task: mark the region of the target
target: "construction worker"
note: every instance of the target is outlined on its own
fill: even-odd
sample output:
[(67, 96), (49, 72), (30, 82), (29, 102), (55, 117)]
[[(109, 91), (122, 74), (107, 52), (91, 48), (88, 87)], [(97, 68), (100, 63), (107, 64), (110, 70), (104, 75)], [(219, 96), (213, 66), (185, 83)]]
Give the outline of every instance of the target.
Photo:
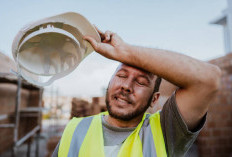
[[(66, 127), (59, 143), (54, 151), (53, 156), (68, 156), (72, 157), (76, 156), (83, 157), (147, 157), (184, 156), (195, 140), (205, 122), (209, 105), (219, 89), (220, 83), (221, 72), (219, 68), (211, 64), (194, 59), (185, 55), (164, 50), (134, 46), (125, 42), (115, 33), (108, 31), (104, 33), (98, 30), (101, 37), (101, 42), (98, 42), (90, 36), (84, 36), (84, 39), (90, 43), (96, 52), (110, 59), (121, 62), (111, 79), (107, 90), (106, 101), (108, 112), (85, 118), (73, 118)], [(179, 87), (166, 102), (161, 110), (153, 114), (146, 114), (145, 112), (149, 106), (154, 106), (160, 96), (159, 89), (161, 78), (165, 79)]]

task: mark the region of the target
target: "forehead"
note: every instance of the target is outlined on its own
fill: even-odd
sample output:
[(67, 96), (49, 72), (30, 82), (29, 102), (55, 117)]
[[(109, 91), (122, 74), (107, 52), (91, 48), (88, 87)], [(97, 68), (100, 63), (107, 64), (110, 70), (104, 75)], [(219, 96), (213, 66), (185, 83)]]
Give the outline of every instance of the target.
[(124, 64), (121, 64), (117, 67), (116, 72), (116, 73), (120, 71), (133, 72), (138, 73), (138, 74), (147, 76), (149, 79), (153, 80), (155, 76), (155, 75), (149, 72), (139, 68), (132, 66)]

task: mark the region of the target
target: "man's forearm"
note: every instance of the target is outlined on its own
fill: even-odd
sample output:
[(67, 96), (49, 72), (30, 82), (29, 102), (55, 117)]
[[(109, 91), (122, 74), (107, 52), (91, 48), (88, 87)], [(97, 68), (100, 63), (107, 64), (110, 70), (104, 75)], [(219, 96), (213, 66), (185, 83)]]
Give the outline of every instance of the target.
[(162, 77), (178, 86), (183, 88), (187, 88), (195, 85), (203, 83), (205, 85), (213, 86), (217, 86), (217, 81), (215, 76), (220, 75), (220, 69), (215, 66), (181, 54), (164, 50), (134, 46), (126, 44), (126, 45), (123, 49), (125, 57), (121, 57), (120, 61), (122, 62), (142, 68), (155, 74)]

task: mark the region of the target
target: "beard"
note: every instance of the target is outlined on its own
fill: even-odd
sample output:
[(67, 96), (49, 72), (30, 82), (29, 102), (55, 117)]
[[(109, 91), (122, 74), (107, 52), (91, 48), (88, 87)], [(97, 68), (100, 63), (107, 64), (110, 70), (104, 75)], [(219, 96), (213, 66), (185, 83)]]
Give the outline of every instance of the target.
[[(147, 110), (151, 103), (153, 96), (153, 92), (151, 95), (148, 100), (146, 105), (142, 105), (141, 103), (140, 107), (135, 110), (129, 112), (125, 114), (121, 114), (116, 111), (112, 109), (112, 107), (110, 103), (109, 92), (108, 94), (108, 89), (107, 87), (106, 96), (106, 100), (105, 98), (106, 106), (110, 116), (117, 119), (124, 121), (129, 121), (141, 115), (142, 114), (144, 114), (146, 110)], [(128, 101), (129, 99), (132, 104), (134, 102), (130, 99), (128, 94), (123, 92), (120, 92), (116, 95), (123, 95), (123, 96), (128, 98)]]

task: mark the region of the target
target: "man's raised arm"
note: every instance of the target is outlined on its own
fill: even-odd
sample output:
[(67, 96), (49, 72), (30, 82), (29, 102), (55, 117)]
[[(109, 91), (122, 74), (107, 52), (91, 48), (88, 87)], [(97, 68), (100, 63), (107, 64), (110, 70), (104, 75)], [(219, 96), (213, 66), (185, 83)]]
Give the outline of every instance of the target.
[(173, 52), (151, 48), (147, 48), (143, 47), (135, 46), (125, 43), (117, 34), (107, 31), (104, 33), (98, 30), (101, 37), (102, 41), (98, 43), (93, 38), (89, 36), (85, 36), (84, 39), (90, 42), (93, 47), (95, 51), (106, 57), (110, 59), (116, 60), (120, 62), (138, 67), (148, 71), (157, 75), (180, 87), (176, 94), (176, 99), (179, 111), (182, 117), (190, 130), (196, 127), (201, 119), (205, 115), (207, 111), (212, 98), (214, 98), (219, 88), (220, 83), (221, 71), (218, 67), (205, 62), (200, 61), (192, 58), (185, 55)]

